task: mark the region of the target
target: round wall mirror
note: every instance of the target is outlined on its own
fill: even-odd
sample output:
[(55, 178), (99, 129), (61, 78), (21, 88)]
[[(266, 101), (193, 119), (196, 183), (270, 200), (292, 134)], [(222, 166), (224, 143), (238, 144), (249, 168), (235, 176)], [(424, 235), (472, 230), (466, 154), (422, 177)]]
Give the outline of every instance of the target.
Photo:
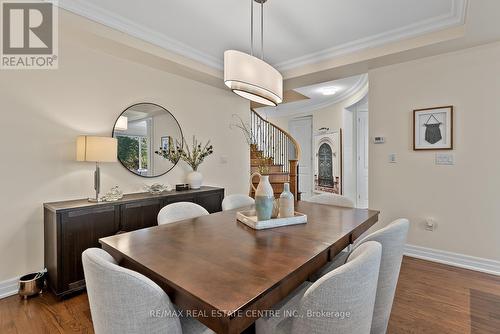
[(174, 159), (170, 152), (175, 149), (178, 145), (182, 147), (183, 143), (183, 135), (179, 124), (173, 115), (167, 110), (161, 106), (151, 103), (139, 103), (131, 106), (122, 112), (115, 123), (112, 136), (118, 140), (118, 159), (125, 168), (137, 175), (144, 177), (157, 177), (169, 172), (179, 161)]

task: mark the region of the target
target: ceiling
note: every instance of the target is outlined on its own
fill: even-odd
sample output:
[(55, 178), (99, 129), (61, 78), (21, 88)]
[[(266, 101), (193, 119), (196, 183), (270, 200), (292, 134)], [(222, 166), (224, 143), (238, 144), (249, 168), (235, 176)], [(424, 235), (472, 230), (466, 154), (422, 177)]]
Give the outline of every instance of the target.
[[(282, 71), (369, 48), (464, 24), (467, 0), (316, 0), (310, 1), (288, 0), (269, 0), (265, 5), (265, 59)], [(75, 13), (214, 68), (221, 69), (223, 64), (223, 53), (227, 48), (248, 52), (250, 41), (250, 4), (248, 0), (214, 0), (210, 1), (190, 0), (150, 0), (146, 2), (133, 0), (59, 0), (59, 6)], [(256, 46), (260, 44), (258, 38), (259, 34), (256, 29)], [(260, 16), (256, 10), (256, 20)]]
[[(368, 76), (364, 74), (316, 84), (294, 89), (296, 91), (308, 97), (309, 99), (286, 103), (281, 104), (276, 107), (264, 107), (256, 109), (259, 113), (275, 117), (281, 117), (312, 112), (329, 106), (337, 103), (357, 93), (367, 86), (368, 80)], [(332, 95), (325, 95), (327, 93)]]

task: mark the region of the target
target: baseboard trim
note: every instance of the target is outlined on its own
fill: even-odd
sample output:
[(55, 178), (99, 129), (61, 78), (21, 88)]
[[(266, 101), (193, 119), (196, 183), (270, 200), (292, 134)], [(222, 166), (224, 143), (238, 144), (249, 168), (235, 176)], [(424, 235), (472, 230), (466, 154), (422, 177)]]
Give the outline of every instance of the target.
[(21, 277), (17, 277), (1, 282), (0, 283), (0, 299), (8, 297), (14, 295), (18, 293), (19, 283), (19, 278)]
[(500, 276), (500, 261), (491, 260), (487, 259), (450, 252), (428, 248), (407, 244), (405, 247), (405, 255), (412, 257), (448, 265), (462, 268)]

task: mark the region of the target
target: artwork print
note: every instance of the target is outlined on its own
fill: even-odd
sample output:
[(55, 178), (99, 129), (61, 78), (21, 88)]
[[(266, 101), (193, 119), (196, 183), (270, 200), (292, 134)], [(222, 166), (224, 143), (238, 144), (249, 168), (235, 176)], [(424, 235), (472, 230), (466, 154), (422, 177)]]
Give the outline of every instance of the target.
[(414, 110), (413, 117), (413, 133), (414, 131), (413, 146), (414, 150), (446, 150), (453, 149), (453, 106), (444, 106), (446, 107), (441, 107), (421, 109)]

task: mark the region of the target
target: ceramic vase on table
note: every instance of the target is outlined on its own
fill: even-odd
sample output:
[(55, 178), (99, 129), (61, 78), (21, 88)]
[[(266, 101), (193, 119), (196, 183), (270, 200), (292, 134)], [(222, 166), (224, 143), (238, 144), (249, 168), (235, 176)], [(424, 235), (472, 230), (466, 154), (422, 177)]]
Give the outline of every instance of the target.
[[(255, 192), (255, 206), (257, 218), (260, 221), (265, 220), (269, 220), (271, 217), (273, 212), (274, 198), (274, 191), (269, 181), (269, 176), (265, 175), (262, 175), (258, 173), (253, 173), (250, 178), (250, 183), (252, 187)], [(259, 176), (260, 179), (257, 188), (255, 188), (252, 181), (253, 181), (254, 176)]]
[(281, 193), (279, 201), (279, 217), (281, 218), (285, 218), (292, 217), (295, 215), (294, 208), (294, 195), (290, 192), (290, 188), (289, 183), (284, 183), (284, 191)]
[(191, 189), (200, 189), (201, 186), (203, 181), (203, 177), (201, 173), (197, 171), (191, 171), (187, 176), (187, 182), (189, 185)]

